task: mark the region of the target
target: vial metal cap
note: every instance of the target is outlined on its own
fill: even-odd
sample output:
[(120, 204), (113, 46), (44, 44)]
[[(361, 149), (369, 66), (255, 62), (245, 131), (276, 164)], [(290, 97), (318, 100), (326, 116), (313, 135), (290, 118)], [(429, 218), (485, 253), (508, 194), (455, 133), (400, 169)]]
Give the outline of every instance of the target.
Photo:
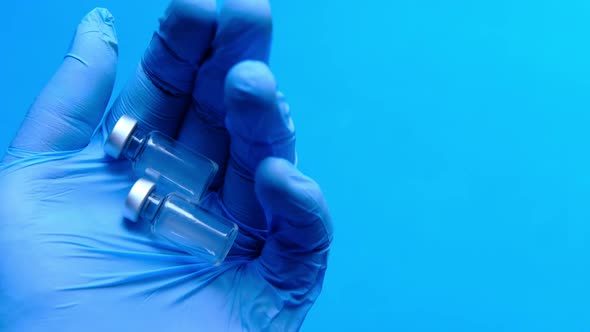
[(111, 133), (108, 137), (105, 143), (104, 148), (106, 154), (116, 159), (118, 159), (129, 140), (138, 123), (138, 121), (131, 117), (124, 114), (117, 122), (114, 127)]
[(125, 218), (133, 222), (138, 222), (140, 214), (149, 197), (155, 189), (156, 184), (152, 182), (145, 179), (139, 179), (133, 186), (130, 191), (126, 199), (123, 214)]

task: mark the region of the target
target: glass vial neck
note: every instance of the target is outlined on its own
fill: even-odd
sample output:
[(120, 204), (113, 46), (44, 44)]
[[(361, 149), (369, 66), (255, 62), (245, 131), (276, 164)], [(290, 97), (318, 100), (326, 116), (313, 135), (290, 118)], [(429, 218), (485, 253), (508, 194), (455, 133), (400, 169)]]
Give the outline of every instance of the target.
[(158, 211), (161, 206), (165, 197), (155, 192), (152, 192), (147, 199), (139, 215), (139, 219), (152, 223), (154, 220)]
[(140, 153), (144, 144), (148, 137), (149, 133), (145, 131), (140, 128), (136, 128), (130, 135), (128, 142), (126, 146), (123, 151), (123, 155), (122, 156), (126, 159), (131, 160), (135, 160)]

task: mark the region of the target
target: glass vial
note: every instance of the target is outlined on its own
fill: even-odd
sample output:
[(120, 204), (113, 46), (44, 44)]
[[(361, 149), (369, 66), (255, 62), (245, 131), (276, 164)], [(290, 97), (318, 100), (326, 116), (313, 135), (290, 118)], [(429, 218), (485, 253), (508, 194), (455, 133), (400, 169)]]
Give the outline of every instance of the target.
[(157, 191), (155, 183), (145, 179), (139, 179), (134, 185), (128, 195), (125, 204), (124, 217), (133, 222), (144, 221), (151, 223), (151, 229), (154, 234), (166, 239), (188, 253), (202, 257), (214, 264), (221, 264), (231, 248), (238, 233), (238, 225), (220, 216), (212, 214), (182, 197), (172, 194), (164, 196)]
[(146, 178), (157, 183), (161, 192), (176, 192), (193, 201), (199, 201), (210, 185), (218, 169), (217, 164), (204, 156), (191, 150), (167, 136), (156, 131), (147, 132), (138, 125), (138, 121), (131, 117), (124, 115), (117, 122), (107, 140), (104, 147), (106, 153), (116, 159), (123, 158), (132, 161), (134, 172), (137, 178)]

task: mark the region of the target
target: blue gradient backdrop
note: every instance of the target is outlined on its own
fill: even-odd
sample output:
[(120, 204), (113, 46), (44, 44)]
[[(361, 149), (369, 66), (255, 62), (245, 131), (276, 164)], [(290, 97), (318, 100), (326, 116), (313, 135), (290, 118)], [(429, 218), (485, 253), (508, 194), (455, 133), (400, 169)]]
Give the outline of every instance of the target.
[[(405, 0), (370, 2), (325, 0), (321, 1), (274, 1), (275, 41), (272, 66), (290, 101), (297, 126), (301, 168), (322, 184), (333, 213), (337, 233), (323, 294), (304, 325), (304, 331), (590, 331), (590, 68), (590, 3), (586, 1), (467, 1)], [(131, 75), (167, 2), (163, 1), (86, 1), (60, 0), (52, 1), (11, 1), (3, 4), (0, 62), (0, 146), (6, 147), (32, 101), (59, 64), (79, 19), (95, 6), (107, 7), (116, 15), (121, 57), (117, 92)]]

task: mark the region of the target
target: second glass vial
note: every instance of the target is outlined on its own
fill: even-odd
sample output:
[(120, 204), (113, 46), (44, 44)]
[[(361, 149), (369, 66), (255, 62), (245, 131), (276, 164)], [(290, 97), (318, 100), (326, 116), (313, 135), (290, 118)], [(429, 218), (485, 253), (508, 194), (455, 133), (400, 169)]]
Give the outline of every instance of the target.
[(231, 248), (238, 233), (238, 226), (225, 218), (211, 213), (179, 196), (173, 194), (163, 195), (157, 190), (155, 183), (145, 179), (140, 179), (134, 185), (128, 195), (125, 204), (124, 217), (133, 222), (143, 221), (151, 223), (151, 229), (153, 233), (166, 239), (188, 253), (204, 258), (213, 264), (221, 264)]

